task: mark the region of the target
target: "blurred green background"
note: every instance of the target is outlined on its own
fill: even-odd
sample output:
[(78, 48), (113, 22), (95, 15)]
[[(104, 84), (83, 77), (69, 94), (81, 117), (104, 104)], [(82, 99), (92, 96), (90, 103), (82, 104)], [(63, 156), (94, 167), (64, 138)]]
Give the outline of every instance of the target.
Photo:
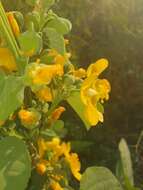
[[(71, 20), (73, 24), (73, 29), (71, 33), (68, 37), (71, 42), (72, 58), (74, 63), (82, 67), (87, 68), (90, 62), (94, 62), (98, 59), (104, 57), (108, 59), (110, 63), (110, 66), (104, 74), (103, 72), (103, 77), (107, 77), (111, 83), (112, 89), (110, 100), (105, 107), (105, 120), (104, 124), (92, 129), (87, 133), (81, 125), (74, 114), (72, 119), (68, 121), (69, 125), (70, 134), (67, 139), (69, 139), (78, 141), (81, 140), (81, 144), (76, 141), (75, 146), (81, 153), (81, 157), (85, 167), (92, 165), (104, 165), (115, 171), (116, 162), (118, 158), (118, 152), (117, 145), (121, 137), (125, 137), (133, 153), (134, 166), (136, 181), (137, 185), (142, 183), (143, 172), (142, 159), (140, 155), (135, 154), (135, 145), (143, 126), (143, 73), (142, 75), (143, 67), (143, 0), (68, 0), (60, 0), (60, 2), (55, 9), (59, 12), (60, 15)], [(69, 118), (67, 114), (64, 118)], [(143, 152), (141, 149), (141, 155)]]

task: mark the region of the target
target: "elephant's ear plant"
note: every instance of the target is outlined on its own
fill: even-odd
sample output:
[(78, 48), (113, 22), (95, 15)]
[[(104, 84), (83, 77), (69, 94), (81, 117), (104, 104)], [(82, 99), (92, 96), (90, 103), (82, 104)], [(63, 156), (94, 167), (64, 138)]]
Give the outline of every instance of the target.
[[(108, 61), (103, 58), (91, 64), (86, 71), (82, 68), (76, 69), (70, 60), (71, 55), (67, 50), (68, 40), (63, 37), (71, 30), (72, 26), (69, 20), (60, 17), (51, 10), (51, 6), (55, 4), (55, 0), (26, 0), (24, 3), (28, 5), (32, 10), (25, 15), (15, 10), (6, 13), (1, 2), (0, 5), (0, 98), (0, 189), (3, 190), (60, 190), (68, 190), (72, 189), (69, 183), (70, 179), (73, 177), (79, 181), (83, 178), (80, 171), (81, 165), (77, 154), (72, 152), (70, 142), (65, 142), (61, 139), (65, 136), (65, 129), (64, 122), (59, 118), (65, 109), (62, 105), (63, 101), (68, 103), (77, 113), (88, 130), (92, 126), (96, 126), (99, 122), (103, 122), (103, 105), (104, 101), (109, 99), (110, 85), (106, 79), (100, 79), (99, 76), (108, 66)], [(114, 189), (121, 189), (119, 182), (116, 179), (109, 171), (98, 167), (97, 172), (100, 181), (103, 172), (108, 178), (111, 183), (112, 180)], [(94, 170), (88, 170), (84, 175), (83, 179), (89, 178), (94, 179)], [(84, 190), (86, 185), (82, 179), (81, 190)], [(95, 184), (94, 188), (85, 188), (87, 189), (100, 189)]]

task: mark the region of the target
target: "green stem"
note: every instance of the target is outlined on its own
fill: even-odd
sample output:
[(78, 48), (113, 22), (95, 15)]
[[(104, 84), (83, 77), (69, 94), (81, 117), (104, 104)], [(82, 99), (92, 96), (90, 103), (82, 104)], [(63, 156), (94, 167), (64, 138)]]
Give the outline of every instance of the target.
[(10, 43), (11, 41), (13, 43), (15, 47), (15, 51), (17, 51), (17, 53), (20, 57), (20, 51), (14, 36), (12, 31), (8, 20), (5, 12), (1, 2), (0, 3), (0, 15), (7, 30), (7, 32), (8, 32), (11, 39)]
[(18, 55), (14, 45), (8, 32), (6, 27), (5, 26), (1, 17), (0, 18), (1, 27), (2, 35), (4, 35), (4, 37), (5, 37), (7, 42), (10, 42), (8, 44), (12, 50), (16, 58), (18, 58)]

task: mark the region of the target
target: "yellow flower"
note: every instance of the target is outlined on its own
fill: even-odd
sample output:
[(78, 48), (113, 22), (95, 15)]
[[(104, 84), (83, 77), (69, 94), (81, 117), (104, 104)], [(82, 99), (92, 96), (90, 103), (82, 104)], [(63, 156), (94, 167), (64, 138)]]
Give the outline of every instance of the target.
[(53, 152), (53, 156), (56, 161), (60, 155), (61, 156), (63, 154), (60, 144), (60, 139), (58, 138), (54, 138), (50, 141), (44, 141), (44, 139), (39, 139), (38, 142), (39, 156), (41, 160), (44, 159), (45, 154), (47, 151), (51, 151)]
[(37, 171), (40, 175), (44, 175), (46, 171), (46, 167), (45, 163), (39, 163), (36, 165), (36, 169)]
[(34, 65), (33, 67), (33, 64), (30, 68), (28, 74), (28, 78), (29, 76), (32, 80), (33, 84), (40, 85), (49, 84), (53, 78), (57, 75), (58, 76), (62, 76), (64, 74), (63, 67), (64, 66), (57, 64), (59, 65), (49, 65), (41, 64), (38, 64)]
[(49, 87), (46, 86), (44, 87), (39, 90), (35, 92), (36, 96), (40, 99), (38, 100), (49, 102), (51, 102), (53, 98), (52, 97), (51, 91)]
[(64, 65), (66, 60), (65, 61), (65, 57), (59, 54), (58, 53), (55, 57), (54, 62), (55, 64), (59, 64)]
[(60, 65), (64, 65), (69, 58), (71, 57), (71, 53), (66, 53), (63, 55), (59, 54), (56, 50), (52, 49), (51, 49), (48, 54), (48, 56), (53, 57), (53, 63), (57, 65), (60, 64)]
[[(46, 141), (43, 139), (39, 139), (38, 141), (39, 157), (40, 163), (44, 164), (45, 166), (50, 164), (52, 165), (56, 164), (61, 156), (64, 156), (66, 160), (69, 164), (69, 166), (74, 177), (78, 180), (82, 179), (81, 178), (80, 169), (81, 167), (79, 159), (77, 154), (75, 153), (70, 153), (71, 149), (70, 143), (65, 143), (64, 141), (62, 144), (59, 138), (54, 138), (50, 141)], [(44, 157), (47, 152), (47, 151), (52, 152), (52, 156), (50, 160), (49, 161), (45, 160), (45, 158)], [(40, 165), (40, 171), (43, 170), (44, 167)]]
[(51, 119), (54, 121), (58, 120), (63, 112), (65, 111), (65, 108), (61, 106), (56, 109), (54, 111), (51, 116)]
[(86, 76), (86, 70), (82, 68), (79, 69), (74, 71), (74, 73), (73, 73), (75, 77), (80, 78), (85, 78)]
[(37, 114), (33, 111), (25, 110), (26, 109), (21, 109), (18, 114), (21, 121), (24, 125), (31, 125), (36, 124), (36, 123), (38, 120)]
[(52, 181), (50, 185), (50, 188), (53, 190), (64, 190), (64, 188), (62, 188), (60, 184), (58, 182), (54, 181)]
[(9, 72), (16, 71), (17, 69), (16, 61), (11, 51), (7, 48), (0, 48), (0, 67), (5, 70)]
[(96, 106), (94, 106), (91, 104), (89, 104), (89, 105), (85, 107), (85, 117), (89, 122), (91, 125), (91, 126), (96, 125), (99, 121), (102, 122), (103, 122), (103, 114), (97, 110), (99, 109), (96, 108)]
[(87, 77), (83, 82), (81, 89), (81, 99), (85, 106), (85, 117), (89, 122), (92, 125), (90, 126), (96, 125), (99, 121), (102, 122), (103, 122), (103, 115), (98, 109), (98, 105), (97, 107), (98, 102), (103, 103), (104, 99), (107, 100), (109, 99), (109, 93), (111, 89), (109, 82), (105, 79), (99, 79), (97, 78), (104, 70), (108, 65), (108, 61), (104, 59), (100, 59), (95, 63), (90, 65), (88, 69), (87, 70)]
[(103, 58), (101, 59), (100, 59), (94, 63), (92, 65), (91, 63), (87, 70), (87, 77), (91, 76), (93, 74), (98, 77), (108, 66), (109, 65), (108, 60), (107, 60)]
[(7, 15), (9, 22), (11, 26), (13, 32), (16, 37), (18, 37), (20, 33), (20, 30), (17, 22), (12, 12), (8, 12)]
[(55, 137), (55, 138), (52, 139), (52, 141), (46, 143), (46, 145), (47, 149), (53, 152), (53, 160), (56, 161), (60, 158), (59, 157), (63, 155), (63, 150), (60, 144), (61, 143), (60, 139)]
[(45, 152), (47, 149), (46, 144), (44, 140), (45, 139), (40, 138), (37, 143), (38, 144), (39, 156), (40, 160), (42, 160), (45, 154)]
[(80, 171), (81, 165), (77, 154), (76, 153), (72, 153), (68, 155), (67, 154), (66, 158), (70, 166), (71, 171), (73, 175), (76, 179), (80, 181), (81, 177)]
[(82, 179), (81, 178), (80, 169), (81, 169), (81, 165), (77, 154), (75, 153), (70, 153), (71, 149), (71, 147), (70, 143), (63, 143), (61, 144), (63, 155), (64, 153), (65, 158), (69, 164), (71, 171), (74, 177), (78, 180)]
[(48, 54), (50, 56), (54, 58), (54, 64), (59, 65), (57, 64), (64, 65), (66, 61), (66, 60), (65, 56), (63, 56), (56, 51), (57, 50), (51, 49)]

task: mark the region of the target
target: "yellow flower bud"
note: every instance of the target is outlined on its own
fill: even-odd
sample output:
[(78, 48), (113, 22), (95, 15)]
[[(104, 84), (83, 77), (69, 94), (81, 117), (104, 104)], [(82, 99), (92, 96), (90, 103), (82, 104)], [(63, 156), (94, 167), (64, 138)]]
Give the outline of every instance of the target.
[(85, 78), (86, 76), (86, 70), (82, 68), (79, 69), (74, 71), (74, 76), (78, 78)]
[(7, 13), (7, 16), (10, 24), (13, 32), (16, 37), (18, 37), (20, 33), (20, 30), (17, 22), (12, 12), (8, 12), (10, 13)]
[(52, 113), (51, 118), (51, 119), (55, 121), (59, 119), (61, 115), (65, 110), (65, 108), (61, 106), (59, 108), (55, 109), (56, 110)]
[(37, 172), (41, 175), (44, 175), (46, 171), (46, 165), (43, 163), (38, 163), (36, 167)]
[(26, 109), (21, 109), (18, 114), (21, 121), (24, 125), (32, 125), (36, 123), (39, 118), (38, 118), (36, 113), (34, 111), (24, 110)]

